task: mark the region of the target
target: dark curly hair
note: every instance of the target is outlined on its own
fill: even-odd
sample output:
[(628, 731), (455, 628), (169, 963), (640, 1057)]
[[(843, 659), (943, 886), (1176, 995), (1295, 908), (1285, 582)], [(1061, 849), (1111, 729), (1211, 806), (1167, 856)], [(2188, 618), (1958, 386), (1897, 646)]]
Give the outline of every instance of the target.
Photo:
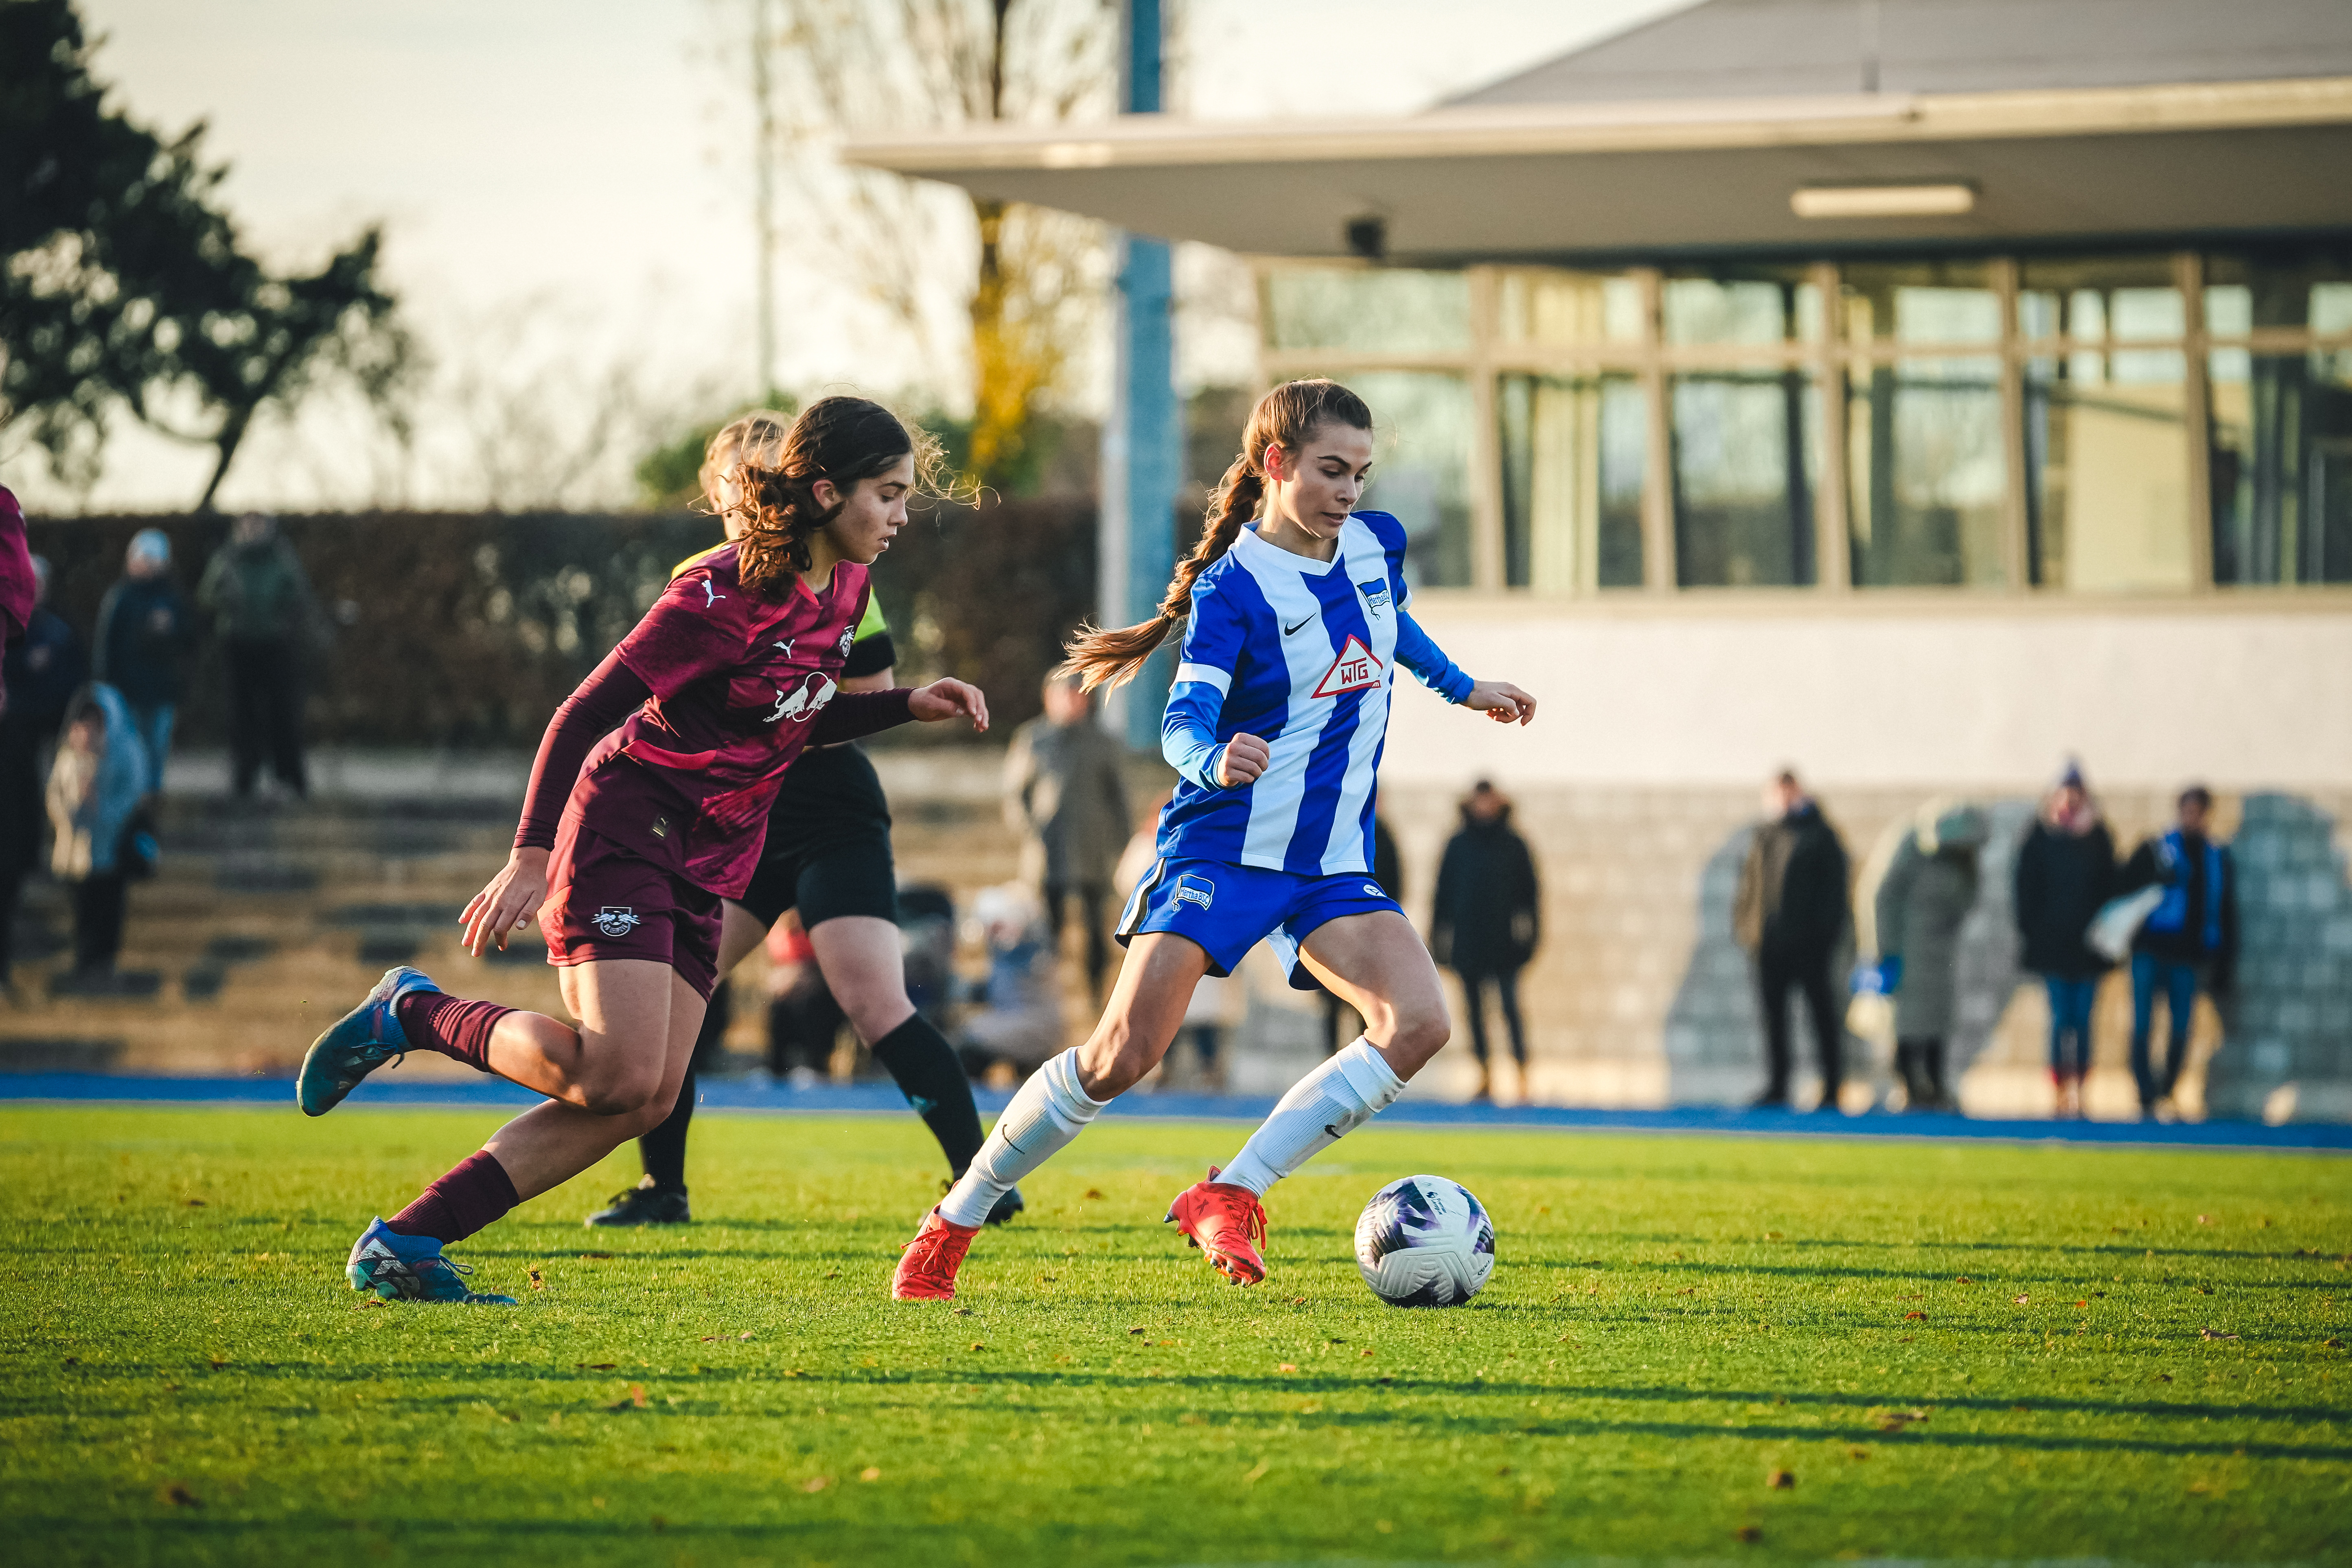
[[(843, 501), (824, 508), (813, 493), (821, 479), (845, 492), (913, 456), (916, 496), (944, 500), (942, 451), (935, 439), (877, 403), (855, 396), (836, 395), (818, 399), (792, 419), (772, 411), (759, 411), (736, 419), (710, 439), (701, 474), (708, 498), (738, 539), (738, 578), (753, 592), (771, 593), (792, 574), (810, 570), (809, 538), (837, 515)], [(721, 482), (731, 480), (737, 489), (731, 500), (722, 499)]]

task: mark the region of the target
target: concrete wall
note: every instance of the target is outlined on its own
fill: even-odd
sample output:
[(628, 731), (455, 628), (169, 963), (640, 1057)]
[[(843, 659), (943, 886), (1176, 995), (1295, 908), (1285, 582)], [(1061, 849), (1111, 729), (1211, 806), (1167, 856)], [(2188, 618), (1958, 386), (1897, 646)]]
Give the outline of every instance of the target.
[(1547, 703), (1538, 724), (1521, 732), (1477, 724), (1409, 692), (1395, 706), (1384, 777), (1391, 784), (1452, 787), (1485, 772), (1528, 784), (1754, 786), (1769, 769), (1790, 762), (1826, 784), (2027, 791), (2047, 779), (2067, 754), (2079, 755), (2103, 785), (2167, 789), (2192, 777), (2239, 789), (2352, 786), (2352, 595), (2240, 593), (2086, 609), (2077, 602), (1857, 594), (1823, 607), (1822, 596), (1718, 598), (1688, 593), (1653, 604), (1635, 595), (1564, 605), (1423, 595), (1415, 617), (1465, 669), (1523, 685)]

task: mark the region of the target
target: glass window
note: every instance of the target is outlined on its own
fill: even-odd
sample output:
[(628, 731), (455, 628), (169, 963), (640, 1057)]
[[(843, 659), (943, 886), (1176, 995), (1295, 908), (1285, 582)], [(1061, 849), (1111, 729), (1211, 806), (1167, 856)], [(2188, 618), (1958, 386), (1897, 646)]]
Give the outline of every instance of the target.
[(1892, 364), (1858, 367), (1849, 379), (1847, 404), (1853, 581), (1859, 585), (2000, 585), (2004, 581), (2000, 533), (2005, 473), (1997, 360), (1990, 357), (1905, 360)]
[(2300, 355), (2254, 356), (2216, 353), (2210, 373), (2214, 581), (2239, 584), (2352, 583), (2352, 355), (2317, 352)]
[(1819, 341), (1822, 328), (1821, 294), (1801, 268), (1771, 268), (1767, 275), (1670, 276), (1662, 284), (1663, 340), (1671, 344), (1732, 343), (1739, 344)]
[(1497, 404), (1503, 472), (1506, 580), (1508, 586), (1559, 592), (1643, 585), (1641, 504), (1646, 458), (1646, 406), (1638, 384), (1630, 374), (1570, 378), (1514, 374), (1499, 378)]
[(1363, 507), (1394, 514), (1408, 534), (1407, 580), (1417, 586), (1465, 587), (1472, 582), (1469, 483), (1473, 416), (1470, 386), (1465, 377), (1454, 374), (1381, 371), (1349, 373), (1346, 382), (1371, 406), (1375, 420), (1373, 468)]
[(1801, 371), (1680, 374), (1670, 381), (1677, 580), (1684, 586), (1801, 585), (1815, 582), (1813, 500), (1819, 480), (1818, 433), (1812, 378)]
[(1468, 352), (1472, 339), (1467, 275), (1459, 271), (1271, 268), (1262, 275), (1263, 327), (1266, 346), (1277, 350), (1328, 350), (1407, 354)]
[(2214, 255), (2205, 258), (2207, 327), (2217, 335), (2236, 335), (2256, 329), (2307, 327), (2320, 332), (2352, 331), (2352, 253), (2316, 249), (2306, 251), (2285, 250)]
[(1632, 278), (1544, 269), (1508, 269), (1498, 274), (1496, 301), (1498, 335), (1503, 342), (1517, 344), (1567, 345), (1598, 342), (1635, 342), (1642, 337), (1640, 289)]
[(2113, 375), (2076, 380), (2074, 358), (2036, 358), (2027, 363), (2024, 388), (2029, 557), (2035, 583), (2078, 591), (2187, 590), (2192, 584), (2183, 377), (2146, 374), (2158, 356), (2116, 353)]
[(1874, 262), (1849, 265), (1842, 270), (1845, 335), (1856, 342), (1883, 342), (1934, 344), (1998, 342), (2001, 335), (2000, 300), (1990, 285), (1988, 264), (1976, 260), (1927, 260), (1909, 262)]

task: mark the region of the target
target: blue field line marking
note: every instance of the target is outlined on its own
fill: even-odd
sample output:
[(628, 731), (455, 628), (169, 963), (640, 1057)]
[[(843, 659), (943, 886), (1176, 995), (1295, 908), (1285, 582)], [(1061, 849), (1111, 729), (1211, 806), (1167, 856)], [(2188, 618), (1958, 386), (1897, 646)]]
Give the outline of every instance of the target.
[[(1885, 1141), (1990, 1141), (2079, 1145), (2328, 1152), (2352, 1152), (2352, 1125), (2313, 1122), (2273, 1127), (2234, 1121), (2178, 1125), (1973, 1120), (1954, 1115), (1823, 1117), (1787, 1112), (1712, 1108), (1632, 1110), (1476, 1105), (1407, 1099), (1382, 1113), (1381, 1124), (1440, 1129), (1676, 1133)], [(180, 1078), (81, 1073), (0, 1074), (0, 1103), (272, 1106), (296, 1115), (291, 1079), (266, 1078)], [(905, 1100), (887, 1083), (794, 1090), (755, 1079), (704, 1080), (698, 1105), (709, 1110), (809, 1114), (905, 1114)], [(358, 1107), (433, 1109), (524, 1109), (541, 1098), (499, 1079), (471, 1081), (366, 1082), (346, 1102)], [(1255, 1122), (1273, 1108), (1273, 1098), (1167, 1093), (1138, 1095), (1114, 1102), (1108, 1113), (1141, 1120)], [(974, 1095), (985, 1115), (1001, 1111), (1009, 1095), (979, 1089)]]

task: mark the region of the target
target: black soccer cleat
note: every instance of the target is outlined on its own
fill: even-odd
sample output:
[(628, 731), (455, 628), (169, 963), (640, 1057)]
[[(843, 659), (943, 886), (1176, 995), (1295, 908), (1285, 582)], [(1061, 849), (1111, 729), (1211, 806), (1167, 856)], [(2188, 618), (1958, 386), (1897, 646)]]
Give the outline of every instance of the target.
[(605, 1227), (688, 1224), (692, 1222), (688, 1193), (685, 1188), (656, 1187), (648, 1177), (637, 1186), (614, 1194), (609, 1207), (591, 1215), (583, 1223), (587, 1227)]
[(1008, 1224), (1013, 1217), (1025, 1211), (1025, 1205), (1017, 1186), (1006, 1191), (992, 1208), (984, 1222), (987, 1226), (999, 1226)]

